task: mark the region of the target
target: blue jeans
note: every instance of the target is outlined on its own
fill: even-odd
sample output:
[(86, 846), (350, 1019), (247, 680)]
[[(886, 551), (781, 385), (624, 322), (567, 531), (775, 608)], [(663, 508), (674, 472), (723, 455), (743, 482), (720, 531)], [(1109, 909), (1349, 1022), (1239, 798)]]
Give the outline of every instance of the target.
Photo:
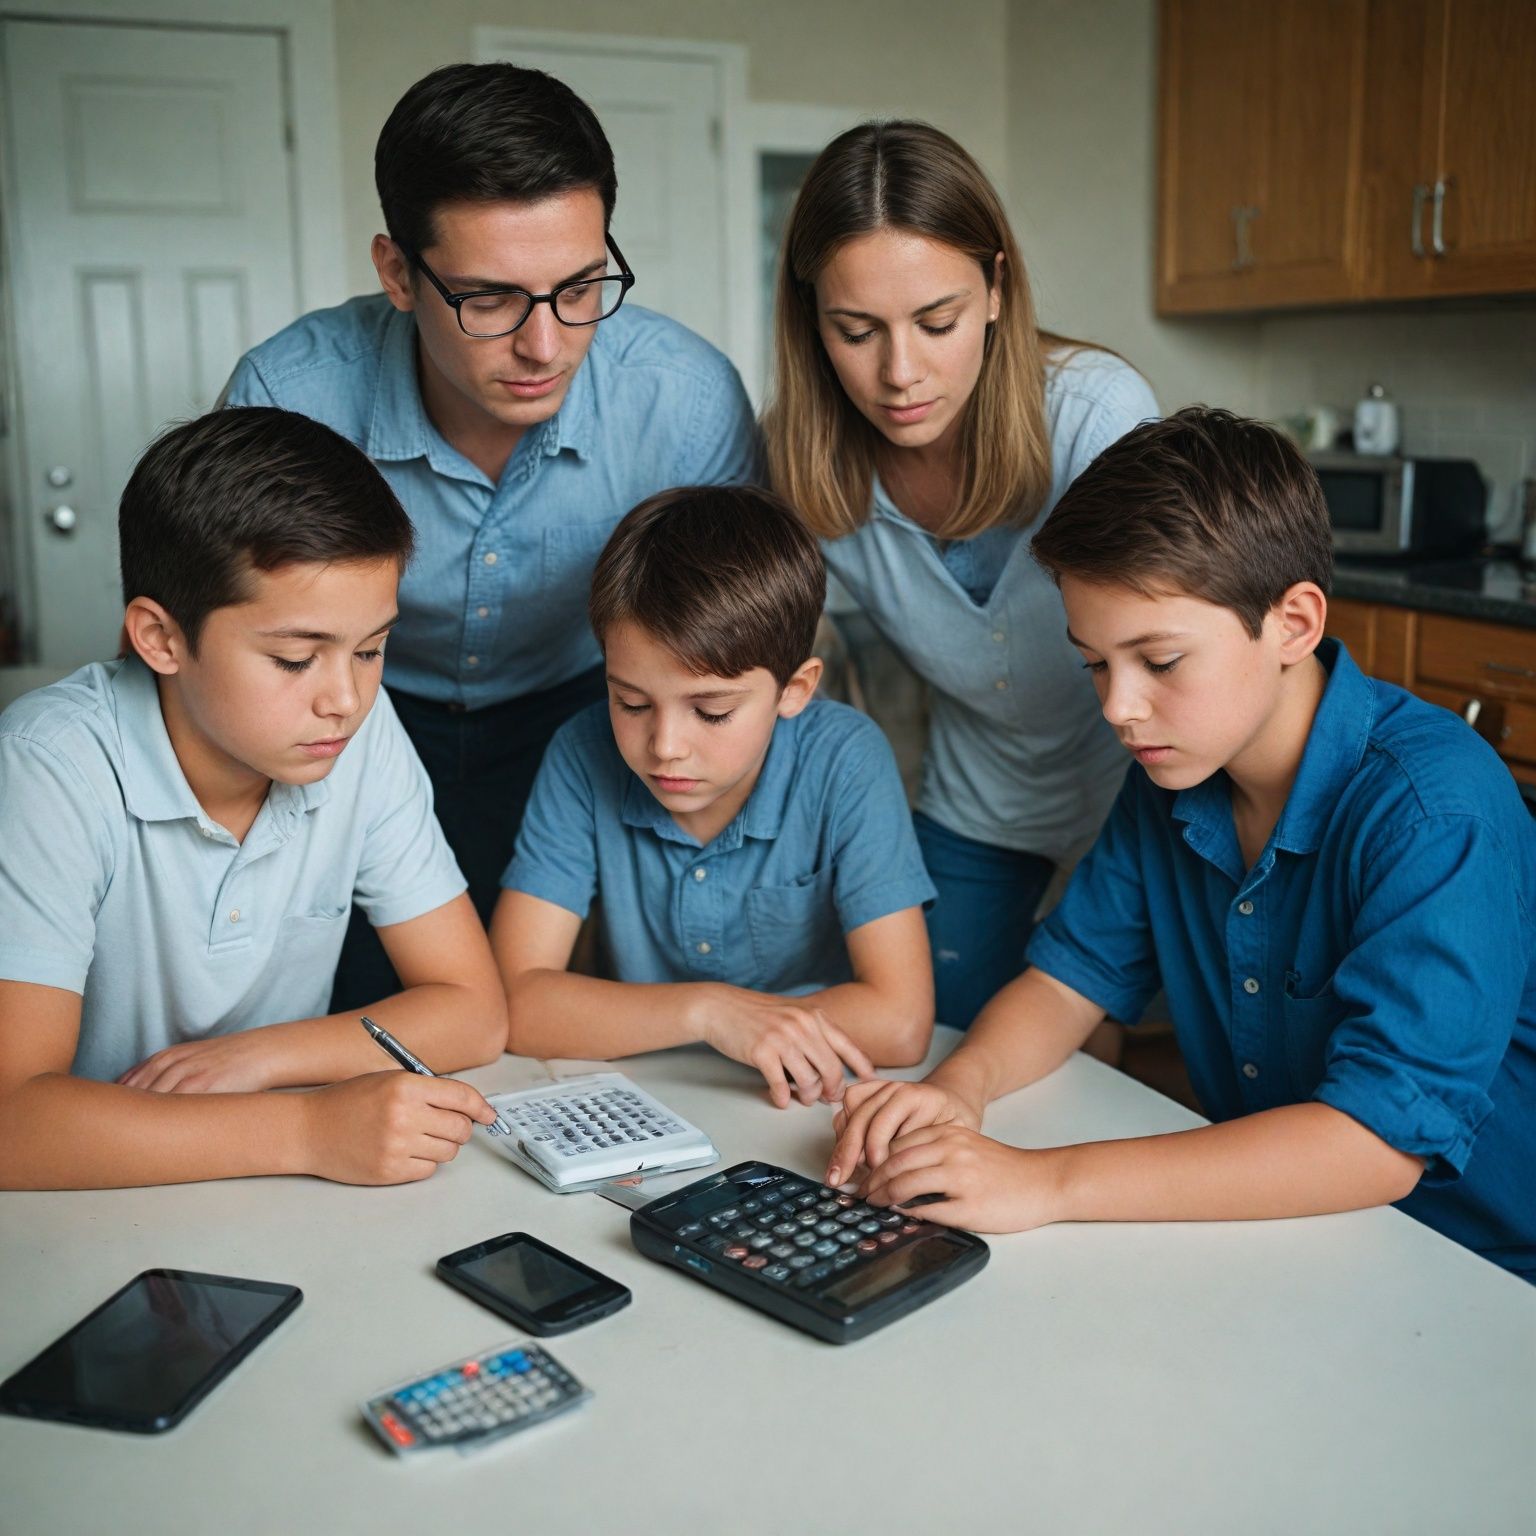
[[(469, 894), (482, 921), (487, 923), (498, 897), (500, 877), (510, 859), (527, 799), (548, 742), (561, 724), (588, 705), (607, 696), (603, 667), (596, 667), (550, 689), (471, 711), (390, 689), (395, 709), (432, 782), (436, 815), (469, 886)], [(361, 910), (354, 906), (333, 986), (331, 1011), (353, 1011), (399, 990), (399, 982), (379, 940)]]
[(939, 897), (926, 914), (934, 968), (937, 1021), (956, 1028), (967, 1029), (988, 1000), (1025, 969), (1025, 951), (1034, 926), (1034, 913), (1055, 871), (1055, 864), (1044, 857), (985, 844), (951, 832), (917, 811), (913, 819), (919, 845)]

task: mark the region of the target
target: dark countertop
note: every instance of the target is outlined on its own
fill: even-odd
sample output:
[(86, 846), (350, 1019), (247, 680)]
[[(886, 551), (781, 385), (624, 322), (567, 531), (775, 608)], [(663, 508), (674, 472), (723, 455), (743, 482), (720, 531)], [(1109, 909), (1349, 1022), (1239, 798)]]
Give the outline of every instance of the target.
[(1488, 622), (1536, 628), (1536, 570), (1511, 559), (1470, 558), (1438, 562), (1393, 564), (1337, 558), (1333, 586), (1334, 597), (1404, 606)]

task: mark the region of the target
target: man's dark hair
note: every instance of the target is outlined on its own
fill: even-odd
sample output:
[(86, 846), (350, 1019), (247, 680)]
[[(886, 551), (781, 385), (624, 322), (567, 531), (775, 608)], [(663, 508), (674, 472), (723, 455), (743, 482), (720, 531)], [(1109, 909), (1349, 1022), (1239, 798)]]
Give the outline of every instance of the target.
[(163, 432), (139, 460), (122, 495), (118, 514), (124, 604), (140, 596), (154, 599), (176, 620), (194, 654), (203, 624), (213, 610), (248, 600), (252, 571), (271, 571), (290, 564), (395, 559), (404, 567), (414, 546), (411, 522), (377, 468), (361, 450), (329, 428), (303, 415), (270, 407), (234, 407), (216, 411)]
[(825, 565), (817, 542), (788, 504), (765, 490), (747, 486), (701, 486), (670, 489), (638, 505), (621, 521), (599, 557), (592, 580), (588, 618), (601, 645), (615, 625), (633, 622), (665, 645), (696, 674), (734, 678), (760, 666), (770, 671), (782, 687), (811, 655), (826, 590)]
[(1192, 405), (1165, 419), (1144, 423), (1104, 450), (1066, 490), (1030, 546), (1036, 559), (1058, 581), (1065, 574), (1090, 583), (1121, 584), (1148, 596), (1175, 590), (1233, 610), (1255, 640), (1267, 614), (1290, 586), (1307, 580), (1330, 592), (1333, 564), (1330, 520), (1317, 475), (1293, 443), (1273, 427), (1220, 409)]
[(387, 230), (393, 240), (418, 256), (435, 244), (434, 210), (447, 202), (532, 202), (565, 192), (591, 188), (602, 198), (606, 228), (614, 207), (617, 186), (612, 149), (594, 113), (570, 88), (545, 72), (503, 63), (449, 65), (433, 72), (411, 86), (394, 107), (379, 136), (375, 152), (375, 181)]

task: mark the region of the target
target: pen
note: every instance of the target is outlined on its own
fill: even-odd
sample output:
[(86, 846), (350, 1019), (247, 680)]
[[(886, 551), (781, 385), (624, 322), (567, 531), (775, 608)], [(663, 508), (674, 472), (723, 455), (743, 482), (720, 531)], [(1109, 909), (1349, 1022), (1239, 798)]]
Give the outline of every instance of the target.
[[(361, 1016), (361, 1022), (375, 1042), (404, 1069), (422, 1075), (433, 1077), (438, 1076), (386, 1030), (366, 1016)], [(498, 1112), (495, 1121), (486, 1128), (494, 1135), (507, 1135), (511, 1133), (511, 1128)]]

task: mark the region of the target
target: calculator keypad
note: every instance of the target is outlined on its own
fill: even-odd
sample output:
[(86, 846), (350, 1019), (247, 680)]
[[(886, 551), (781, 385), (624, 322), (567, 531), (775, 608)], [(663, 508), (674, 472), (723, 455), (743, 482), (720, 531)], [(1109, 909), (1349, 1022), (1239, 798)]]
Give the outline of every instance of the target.
[(584, 1401), (591, 1394), (545, 1349), (526, 1343), (463, 1360), (398, 1387), (367, 1402), (364, 1414), (388, 1446), (400, 1454), (450, 1445), (464, 1448), (513, 1432), (549, 1418)]
[(676, 1237), (707, 1255), (712, 1261), (741, 1267), (772, 1283), (806, 1290), (862, 1262), (882, 1255), (936, 1228), (903, 1212), (872, 1207), (846, 1193), (789, 1179), (778, 1187), (687, 1220), (676, 1231)]
[(656, 1140), (692, 1129), (655, 1100), (629, 1087), (608, 1086), (600, 1088), (552, 1091), (502, 1105), (500, 1112), (516, 1129), (534, 1155), (567, 1158), (593, 1151)]

